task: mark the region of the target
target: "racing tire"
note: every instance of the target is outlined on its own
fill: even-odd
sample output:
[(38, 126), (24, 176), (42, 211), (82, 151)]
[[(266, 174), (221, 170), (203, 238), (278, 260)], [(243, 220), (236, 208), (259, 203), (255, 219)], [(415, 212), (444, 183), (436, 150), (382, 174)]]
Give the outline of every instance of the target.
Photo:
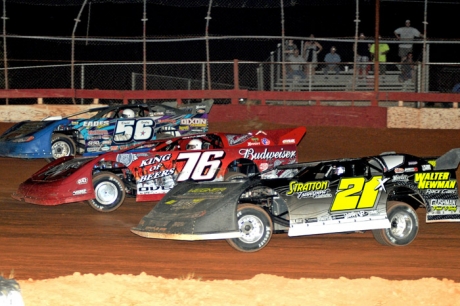
[(273, 223), (268, 213), (260, 207), (252, 204), (240, 204), (237, 209), (237, 221), (239, 230), (242, 236), (238, 238), (226, 239), (230, 246), (241, 252), (255, 252), (260, 250), (266, 246), (272, 237), (273, 229)]
[(70, 156), (74, 156), (76, 153), (76, 146), (73, 140), (69, 137), (63, 134), (53, 134), (51, 140), (51, 150), (52, 156), (53, 157), (45, 159), (49, 162), (50, 162), (57, 159), (61, 157)]
[(126, 194), (123, 182), (118, 176), (110, 172), (98, 172), (93, 178), (93, 185), (95, 193), (96, 198), (87, 201), (90, 206), (94, 209), (100, 212), (111, 212), (115, 210), (121, 206), (124, 201)]
[(248, 177), (245, 174), (240, 172), (228, 171), (224, 176), (224, 181), (232, 181), (245, 179)]
[(419, 228), (418, 221), (418, 217), (414, 209), (409, 205), (403, 202), (395, 201), (389, 201), (387, 204), (387, 213), (390, 224), (390, 228), (373, 230), (373, 236), (380, 244), (388, 246), (405, 246), (411, 243), (416, 238)]

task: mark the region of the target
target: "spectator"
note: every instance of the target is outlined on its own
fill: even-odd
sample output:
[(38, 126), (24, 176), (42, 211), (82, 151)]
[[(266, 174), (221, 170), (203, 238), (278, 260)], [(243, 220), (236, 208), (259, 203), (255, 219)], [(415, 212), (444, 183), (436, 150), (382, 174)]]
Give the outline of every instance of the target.
[(299, 76), (303, 79), (305, 79), (306, 75), (303, 69), (304, 69), (305, 59), (299, 54), (299, 50), (298, 49), (294, 49), (294, 53), (293, 54), (289, 56), (287, 60), (294, 64), (291, 64), (287, 65), (287, 72), (288, 72), (287, 76), (288, 78), (292, 78), (295, 76)]
[(287, 55), (289, 55), (293, 54), (295, 49), (298, 49), (296, 43), (295, 45), (294, 40), (290, 39), (286, 43), (284, 51)]
[[(361, 64), (357, 64), (357, 71), (359, 76), (363, 75), (367, 75), (369, 68), (370, 70), (369, 59), (369, 50), (370, 46), (367, 42), (358, 41), (357, 46), (357, 62)], [(362, 32), (359, 37), (359, 40), (363, 40), (366, 38), (364, 34)]]
[(333, 45), (333, 47), (331, 47), (330, 52), (325, 55), (324, 61), (326, 65), (323, 71), (325, 75), (329, 73), (329, 71), (334, 71), (336, 75), (337, 74), (339, 73), (340, 69), (339, 65), (337, 63), (341, 63), (341, 58), (339, 54), (336, 53), (336, 49)]
[(460, 83), (456, 83), (458, 84), (455, 84), (452, 90), (453, 93), (460, 93)]
[[(388, 44), (386, 43), (382, 43), (379, 41), (379, 57), (378, 56), (380, 74), (386, 74), (386, 63), (387, 59), (386, 55), (387, 55), (390, 49)], [(373, 61), (375, 58), (375, 43), (370, 46), (370, 53)], [(381, 39), (379, 35), (379, 40)]]
[[(406, 20), (405, 25), (405, 27), (401, 27), (395, 30), (394, 32), (396, 37), (400, 40), (412, 40), (416, 37), (422, 37), (423, 39), (423, 34), (422, 34), (416, 29), (410, 26), (410, 20)], [(405, 57), (406, 57), (408, 53), (413, 51), (413, 45), (411, 44), (399, 44), (399, 55), (401, 59), (402, 62)]]
[(399, 77), (399, 82), (403, 82), (414, 79), (413, 78), (413, 73), (415, 69), (415, 63), (413, 60), (413, 52), (408, 52), (407, 55), (403, 60), (401, 64), (401, 73)]
[(317, 59), (318, 54), (322, 51), (322, 47), (320, 43), (315, 40), (314, 41), (314, 36), (312, 33), (310, 36), (310, 40), (308, 40), (304, 42), (303, 51), (304, 57), (306, 61), (308, 64), (306, 69), (308, 74), (314, 74), (316, 69), (318, 60)]

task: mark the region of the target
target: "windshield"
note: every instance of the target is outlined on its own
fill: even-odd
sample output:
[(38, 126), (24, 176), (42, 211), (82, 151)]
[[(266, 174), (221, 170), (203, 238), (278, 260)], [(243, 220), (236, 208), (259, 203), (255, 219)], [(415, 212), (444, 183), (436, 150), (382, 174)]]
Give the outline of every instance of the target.
[(69, 115), (67, 118), (72, 119), (93, 119), (106, 118), (110, 118), (111, 114), (114, 112), (112, 108), (111, 112), (109, 109), (97, 108), (98, 109), (86, 110), (86, 111), (73, 114)]

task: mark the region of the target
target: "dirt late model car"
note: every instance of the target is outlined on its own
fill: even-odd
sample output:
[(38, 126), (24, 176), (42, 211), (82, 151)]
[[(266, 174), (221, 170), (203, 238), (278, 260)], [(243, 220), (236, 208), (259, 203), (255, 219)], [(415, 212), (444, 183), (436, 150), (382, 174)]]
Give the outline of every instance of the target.
[(287, 232), (289, 236), (295, 236), (372, 230), (375, 240), (384, 245), (403, 246), (412, 242), (418, 233), (419, 223), (415, 210), (420, 207), (426, 207), (426, 222), (460, 221), (460, 212), (456, 176), (456, 171), (460, 157), (460, 149), (455, 149), (436, 159), (426, 159), (406, 154), (386, 153), (381, 155), (362, 158), (334, 160), (279, 166), (277, 170), (291, 170), (292, 177), (268, 179), (262, 179), (257, 176), (230, 182), (186, 183), (178, 185), (165, 196), (131, 231), (140, 236), (150, 238), (190, 240), (225, 239), (235, 249), (245, 252), (258, 251), (267, 245), (273, 233)]
[(191, 180), (196, 181), (231, 180), (238, 177), (264, 172), (264, 177), (287, 175), (288, 171), (282, 170), (266, 171), (279, 165), (297, 162), (297, 145), (306, 133), (306, 127), (297, 128), (250, 132), (245, 134), (211, 133), (150, 141), (121, 151), (105, 153), (97, 157), (64, 157), (48, 164), (19, 186), (18, 190), (13, 194), (13, 198), (34, 204), (47, 205), (57, 205), (73, 202), (86, 201), (95, 209), (102, 212), (109, 212), (118, 208), (124, 201), (126, 194), (136, 197), (137, 201), (158, 201), (179, 182)]
[(94, 108), (65, 117), (49, 117), (39, 121), (24, 121), (16, 124), (0, 136), (0, 156), (22, 158), (43, 158), (51, 160), (65, 156), (82, 155), (95, 156), (110, 151), (119, 150), (133, 144), (162, 137), (168, 137), (204, 133), (208, 131), (208, 114), (214, 101), (210, 100), (203, 103), (180, 105), (174, 102), (166, 102), (162, 104), (140, 104), (118, 105)]

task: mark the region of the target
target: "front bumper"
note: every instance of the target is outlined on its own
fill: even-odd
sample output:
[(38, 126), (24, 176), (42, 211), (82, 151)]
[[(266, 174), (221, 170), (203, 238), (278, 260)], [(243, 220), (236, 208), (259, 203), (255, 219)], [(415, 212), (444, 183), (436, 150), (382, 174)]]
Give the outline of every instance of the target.
[(42, 182), (35, 182), (30, 179), (19, 185), (18, 190), (11, 195), (14, 199), (28, 203), (40, 205), (51, 206), (83, 201), (89, 200), (95, 198), (94, 191), (92, 186), (76, 186), (72, 184), (60, 184), (60, 182), (54, 182), (50, 183)]
[(50, 158), (52, 157), (50, 145), (48, 144), (49, 148), (45, 148), (42, 143), (37, 140), (34, 140), (29, 142), (19, 143), (8, 141), (0, 141), (0, 157), (25, 158), (25, 159), (40, 158)]

